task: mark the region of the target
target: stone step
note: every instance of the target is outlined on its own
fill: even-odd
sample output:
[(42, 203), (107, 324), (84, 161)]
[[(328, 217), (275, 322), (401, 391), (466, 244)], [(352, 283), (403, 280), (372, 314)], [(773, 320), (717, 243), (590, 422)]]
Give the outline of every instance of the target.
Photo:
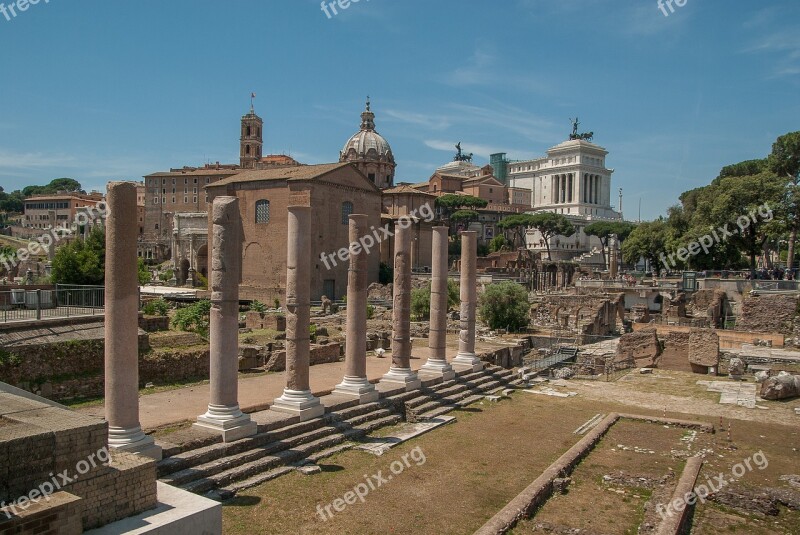
[(181, 486), (184, 490), (200, 494), (220, 487), (224, 487), (235, 482), (247, 479), (280, 466), (294, 463), (310, 454), (341, 443), (345, 440), (341, 433), (336, 433), (308, 443), (303, 444), (291, 449), (285, 450), (260, 458), (256, 460), (235, 466), (221, 472), (203, 477)]
[(184, 485), (194, 480), (220, 473), (232, 466), (242, 465), (279, 452), (301, 444), (314, 441), (339, 432), (335, 427), (327, 426), (295, 436), (289, 439), (280, 440), (235, 454), (226, 456), (207, 463), (197, 465), (171, 474), (161, 479), (166, 483), (179, 486)]
[(416, 419), (417, 422), (424, 422), (440, 416), (442, 416), (457, 409), (458, 407), (454, 405), (443, 405), (424, 413), (417, 416)]
[(327, 424), (321, 417), (310, 421), (293, 424), (273, 431), (257, 434), (231, 443), (216, 443), (205, 447), (187, 451), (174, 456), (164, 459), (158, 463), (158, 476), (162, 477), (172, 473), (228, 456), (233, 455), (291, 437), (321, 428)]
[(239, 492), (259, 485), (291, 472), (295, 471), (295, 467), (291, 466), (283, 466), (257, 475), (247, 479), (233, 483), (219, 489), (219, 494), (225, 499), (231, 498)]
[(214, 473), (203, 474), (191, 482), (179, 485), (186, 490), (201, 494), (219, 488), (223, 495), (264, 482), (289, 472), (294, 468), (284, 471), (280, 465), (293, 464), (307, 458), (314, 460), (315, 453), (320, 459), (339, 451), (343, 442), (362, 437), (375, 429), (400, 422), (402, 418), (399, 414), (389, 413), (389, 415), (355, 425), (343, 432), (332, 427), (326, 427), (331, 433), (315, 440), (307, 441), (314, 432), (309, 433), (304, 437), (282, 442), (283, 450), (266, 454), (248, 462), (242, 462), (243, 459), (223, 459), (222, 467), (228, 468)]
[(331, 422), (342, 421), (383, 409), (387, 406), (383, 400), (361, 405), (358, 405), (326, 414), (325, 417), (326, 421)]
[(436, 399), (447, 396), (451, 394), (467, 390), (470, 386), (463, 384), (458, 384), (458, 383), (443, 389), (432, 392), (424, 393), (417, 397), (405, 402), (406, 411), (412, 409), (420, 405), (427, 403), (433, 399)]

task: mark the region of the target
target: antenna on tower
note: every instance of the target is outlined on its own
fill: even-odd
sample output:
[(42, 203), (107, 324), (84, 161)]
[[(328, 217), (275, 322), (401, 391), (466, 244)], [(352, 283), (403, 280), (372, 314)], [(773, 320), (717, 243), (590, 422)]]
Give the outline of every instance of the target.
[(619, 188), (619, 210), (620, 214), (622, 214), (623, 208), (623, 189), (621, 188)]

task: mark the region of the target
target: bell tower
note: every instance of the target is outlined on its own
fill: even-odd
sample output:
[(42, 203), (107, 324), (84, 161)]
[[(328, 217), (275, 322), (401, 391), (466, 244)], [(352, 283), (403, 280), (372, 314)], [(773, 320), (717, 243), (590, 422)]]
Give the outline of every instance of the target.
[(243, 116), (241, 122), (240, 153), (240, 164), (242, 168), (249, 169), (254, 169), (262, 157), (263, 139), (263, 122), (261, 118), (255, 114), (253, 100), (256, 94), (252, 94), (251, 99), (251, 107), (248, 114)]

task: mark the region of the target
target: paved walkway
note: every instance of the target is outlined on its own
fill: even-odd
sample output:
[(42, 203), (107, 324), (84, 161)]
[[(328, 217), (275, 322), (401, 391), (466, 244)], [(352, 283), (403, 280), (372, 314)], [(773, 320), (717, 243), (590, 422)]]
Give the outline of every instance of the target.
[[(140, 422), (144, 430), (150, 430), (194, 419), (199, 415), (206, 412), (209, 399), (209, 384), (203, 384), (140, 396)], [(243, 411), (250, 412), (266, 409), (271, 402), (282, 394), (285, 383), (285, 371), (255, 377), (239, 376), (239, 403)], [(344, 361), (310, 366), (310, 381), (314, 394), (319, 396), (329, 393), (343, 379), (345, 367)], [(388, 371), (391, 364), (391, 354), (387, 351), (384, 358), (367, 356), (367, 376), (372, 382), (376, 382)], [(417, 370), (427, 361), (428, 347), (415, 347), (411, 363), (412, 369)], [(99, 417), (104, 417), (104, 406), (98, 405), (78, 409), (79, 412)], [(457, 352), (456, 337), (448, 341), (448, 358), (452, 359)], [(500, 346), (478, 342), (475, 349), (480, 353)], [(427, 340), (417, 340), (418, 345), (427, 344)]]

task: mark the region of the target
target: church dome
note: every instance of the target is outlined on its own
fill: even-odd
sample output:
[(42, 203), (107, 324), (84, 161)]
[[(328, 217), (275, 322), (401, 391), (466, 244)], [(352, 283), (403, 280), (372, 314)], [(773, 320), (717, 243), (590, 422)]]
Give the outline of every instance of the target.
[(390, 145), (375, 129), (375, 125), (374, 121), (375, 115), (370, 109), (370, 103), (368, 99), (366, 106), (366, 110), (362, 113), (361, 129), (348, 140), (341, 152), (340, 157), (340, 161), (344, 162), (349, 161), (364, 161), (387, 162), (394, 163), (394, 159)]

